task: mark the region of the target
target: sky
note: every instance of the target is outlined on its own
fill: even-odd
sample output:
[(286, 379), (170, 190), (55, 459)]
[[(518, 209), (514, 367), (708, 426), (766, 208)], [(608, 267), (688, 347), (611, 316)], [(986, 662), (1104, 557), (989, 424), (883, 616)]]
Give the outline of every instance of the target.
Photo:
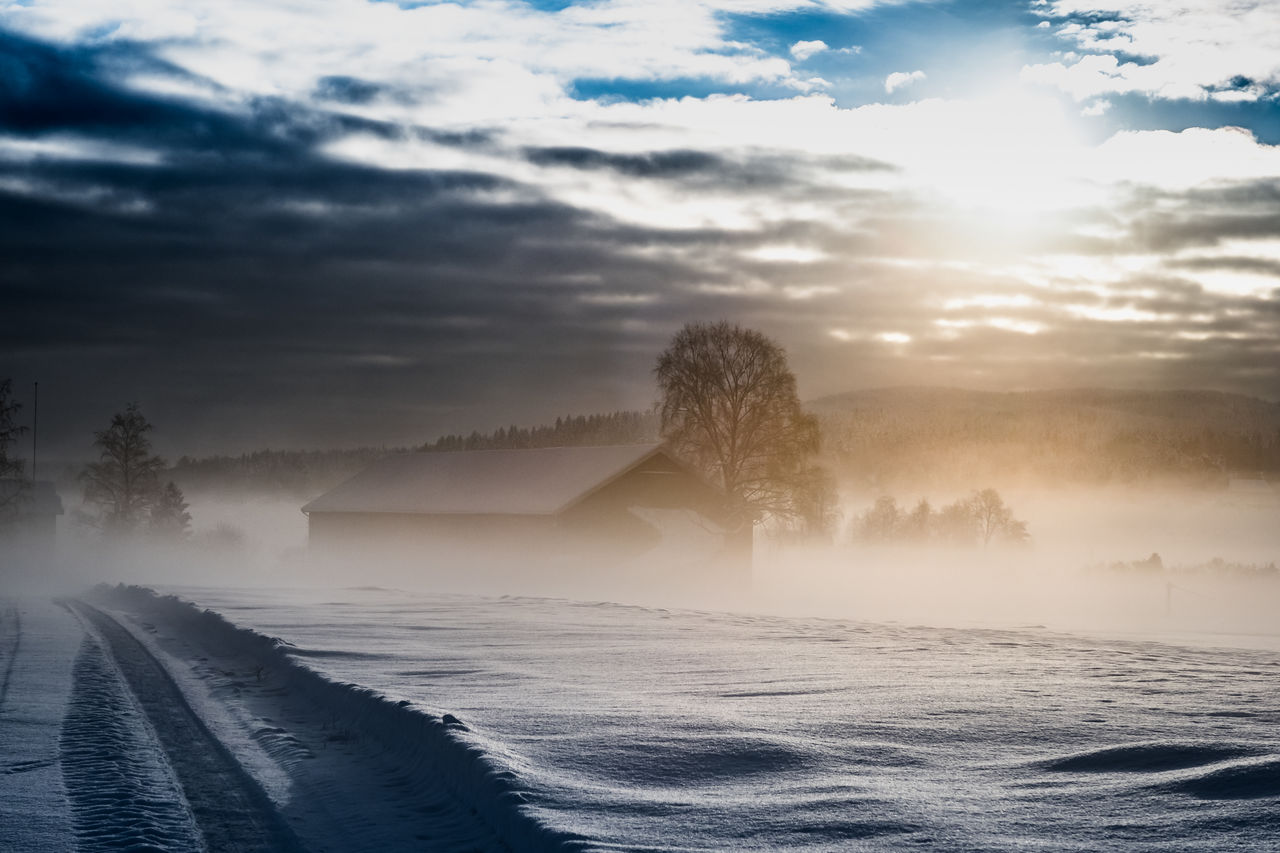
[(1015, 0), (652, 0), (424, 2), (349, 0), (0, 0), (0, 367), (30, 410), (30, 383), (40, 381), (41, 441), (63, 455), (88, 454), (93, 431), (133, 400), (156, 425), (156, 444), (171, 454), (422, 442), (447, 432), (546, 422), (560, 414), (646, 407), (654, 401), (653, 361), (683, 322), (727, 319), (762, 330), (787, 348), (804, 398), (899, 383), (998, 389), (1080, 386), (1209, 388), (1280, 399), (1280, 6), (1268, 1)]

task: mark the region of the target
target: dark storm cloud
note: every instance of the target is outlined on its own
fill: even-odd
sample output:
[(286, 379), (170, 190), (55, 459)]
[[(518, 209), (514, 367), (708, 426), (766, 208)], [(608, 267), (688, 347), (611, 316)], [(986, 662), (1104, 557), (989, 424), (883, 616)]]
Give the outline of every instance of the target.
[[(591, 326), (573, 297), (572, 275), (609, 267), (614, 276), (660, 279), (643, 261), (605, 259), (606, 250), (574, 239), (591, 217), (551, 201), (489, 203), (478, 196), (511, 185), (492, 175), (457, 171), (387, 170), (335, 161), (317, 154), (317, 145), (353, 130), (383, 132), (377, 125), (277, 101), (258, 101), (236, 114), (126, 90), (99, 74), (106, 61), (93, 50), (67, 51), (7, 35), (2, 43), (7, 85), (0, 106), (5, 132), (35, 138), (47, 132), (84, 134), (95, 142), (142, 144), (159, 154), (159, 162), (146, 165), (47, 158), (0, 162), (0, 257), (6, 311), (0, 320), (9, 372), (39, 369), (50, 387), (110, 407), (131, 398), (180, 399), (190, 407), (171, 405), (170, 420), (217, 407), (212, 401), (241, 400), (265, 422), (287, 420), (311, 442), (355, 439), (349, 424), (374, 420), (387, 373), (418, 387), (425, 409), (432, 397), (471, 402), (531, 384), (530, 371), (564, 369), (583, 346), (608, 346), (608, 333), (563, 335), (565, 325)], [(417, 132), (447, 144), (485, 144), (486, 134)], [(395, 436), (466, 424), (425, 419), (388, 430)], [(332, 398), (365, 413), (319, 416)]]
[(1225, 270), (1235, 272), (1251, 273), (1274, 277), (1280, 282), (1280, 261), (1265, 258), (1230, 256), (1217, 256), (1196, 258), (1178, 259), (1169, 262), (1169, 267), (1191, 270)]
[[(394, 127), (279, 99), (257, 98), (227, 110), (130, 89), (118, 79), (123, 67), (167, 71), (143, 52), (70, 50), (5, 35), (4, 63), (22, 84), (3, 89), (3, 132), (13, 138), (82, 140), (86, 156), (0, 159), (0, 282), (6, 307), (0, 325), (6, 347), (0, 374), (41, 379), (49, 445), (82, 453), (90, 432), (127, 401), (136, 398), (184, 451), (279, 444), (425, 440), (438, 432), (548, 417), (569, 410), (647, 405), (650, 362), (676, 324), (691, 316), (716, 317), (757, 297), (715, 295), (699, 286), (734, 287), (753, 272), (720, 263), (761, 240), (821, 237), (822, 229), (783, 221), (758, 231), (629, 227), (548, 199), (537, 190), (485, 172), (383, 168), (325, 157), (321, 146), (354, 133), (500, 152), (498, 139), (490, 131)], [(695, 152), (612, 159), (562, 150), (533, 155), (636, 175), (670, 173), (730, 191), (761, 176), (743, 177), (740, 165)], [(804, 193), (776, 168), (768, 177), (780, 195)], [(113, 160), (109, 145), (129, 145), (149, 155), (141, 160)]]
[(684, 177), (693, 174), (722, 171), (727, 166), (723, 158), (704, 152), (692, 150), (663, 151), (644, 154), (616, 154), (585, 147), (534, 147), (525, 149), (525, 155), (532, 162), (539, 165), (559, 165), (582, 169), (609, 169), (631, 177), (662, 178)]
[[(130, 45), (63, 48), (0, 32), (0, 338), (0, 375), (41, 379), (42, 422), (67, 452), (81, 452), (111, 412), (134, 398), (185, 453), (275, 445), (424, 441), (437, 433), (543, 420), (568, 411), (644, 406), (651, 400), (651, 361), (681, 321), (727, 317), (766, 329), (791, 347), (807, 390), (831, 392), (894, 381), (983, 381), (1034, 364), (1103, 365), (1107, 376), (1139, 376), (1156, 349), (1251, 381), (1254, 392), (1280, 383), (1247, 363), (1268, 352), (1263, 336), (1280, 332), (1274, 301), (1224, 299), (1177, 278), (1133, 282), (1110, 296), (1069, 281), (1036, 292), (1036, 304), (999, 309), (1000, 315), (1044, 328), (1035, 338), (982, 324), (990, 310), (941, 307), (956, 293), (1025, 293), (1028, 284), (1014, 276), (927, 265), (993, 242), (983, 221), (961, 223), (904, 193), (841, 188), (830, 172), (892, 172), (894, 167), (868, 158), (715, 153), (691, 149), (622, 153), (587, 147), (524, 147), (493, 127), (405, 127), (352, 116), (342, 109), (405, 96), (397, 87), (335, 72), (302, 100), (226, 97), (223, 106), (130, 88), (129, 76), (140, 71), (216, 93), (217, 87)], [(831, 217), (726, 229), (629, 225), (555, 200), (544, 189), (481, 170), (392, 168), (328, 156), (325, 146), (354, 136), (449, 147), (556, 174), (571, 169), (687, 191), (745, 195), (765, 189), (770, 204), (820, 202)], [(1273, 231), (1280, 198), (1276, 183), (1260, 182), (1203, 195), (1169, 195), (1158, 217), (1141, 204), (1123, 212), (1090, 211), (1077, 225), (1135, 226), (1128, 236), (1103, 239), (1041, 229), (1032, 236), (1045, 251), (1121, 253), (1136, 245), (1180, 247)], [(74, 156), (4, 155), (4, 139), (76, 141), (84, 150)], [(1159, 323), (1099, 323), (1068, 310), (1083, 307), (1155, 311)], [(812, 246), (820, 258), (811, 264), (769, 261), (751, 253), (762, 245)], [(1180, 332), (1246, 336), (1246, 344), (1180, 340)], [(910, 348), (896, 350), (871, 336), (886, 330), (911, 335)], [(827, 332), (848, 327), (863, 336), (842, 344)], [(950, 333), (936, 323), (940, 317), (974, 324)], [(115, 145), (146, 156), (120, 157)]]
[(315, 88), (314, 94), (316, 98), (345, 104), (362, 105), (367, 104), (394, 91), (386, 85), (353, 77), (340, 75), (321, 77)]
[(685, 149), (634, 153), (616, 153), (580, 146), (524, 147), (523, 154), (530, 162), (542, 166), (558, 166), (586, 170), (608, 170), (627, 177), (673, 181), (693, 186), (712, 186), (722, 190), (746, 190), (757, 189), (784, 190), (789, 186), (811, 198), (822, 196), (822, 189), (799, 181), (799, 172), (804, 168), (852, 172), (895, 171), (896, 167), (875, 159), (852, 156), (833, 156), (815, 157), (808, 160), (759, 154), (738, 160), (702, 151)]

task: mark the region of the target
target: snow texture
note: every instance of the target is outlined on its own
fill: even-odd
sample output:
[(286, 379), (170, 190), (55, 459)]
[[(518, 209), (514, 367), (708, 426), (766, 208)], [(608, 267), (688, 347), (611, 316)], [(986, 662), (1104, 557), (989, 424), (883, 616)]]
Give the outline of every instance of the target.
[(954, 851), (1074, 850), (1215, 851), (1280, 849), (1280, 655), (1273, 651), (1195, 648), (1020, 630), (954, 629), (667, 610), (561, 600), (422, 595), (375, 589), (299, 592), (188, 590), (183, 594), (221, 612), (137, 588), (116, 588), (61, 607), (47, 602), (0, 600), (0, 851), (180, 850), (439, 851), (924, 849)]
[[(451, 715), (435, 715), (387, 698), (370, 689), (330, 679), (295, 660), (281, 641), (235, 626), (213, 611), (203, 611), (185, 602), (134, 588), (118, 590), (99, 599), (144, 619), (146, 628), (184, 639), (189, 655), (193, 649), (208, 663), (211, 652), (234, 682), (211, 685), (206, 700), (194, 702), (206, 720), (211, 714), (203, 710), (208, 701), (229, 701), (226, 688), (230, 685), (253, 742), (284, 769), (290, 780), (284, 791), (276, 788), (276, 805), (309, 849), (362, 850), (419, 850), (428, 841), (432, 850), (556, 851), (580, 849), (584, 844), (571, 833), (554, 830), (530, 817), (522, 805), (526, 796), (511, 774), (466, 738), (467, 727)], [(260, 766), (239, 752), (242, 767)], [(376, 820), (377, 813), (392, 810), (391, 819)], [(206, 669), (201, 675), (208, 681), (214, 676)], [(396, 809), (396, 801), (411, 808)]]
[(19, 601), (0, 599), (0, 851), (68, 851), (77, 849), (60, 764), (60, 742), (63, 717), (71, 691), (73, 666), (83, 635), (71, 614), (47, 601)]
[[(182, 788), (174, 797), (186, 805), (204, 843), (211, 850), (254, 851), (288, 853), (302, 847), (261, 789), (192, 709), (161, 664), (115, 620), (92, 607), (76, 602), (75, 608), (109, 647), (123, 679), (110, 679), (118, 689), (126, 682), (154, 734), (154, 740)], [(90, 753), (88, 780), (132, 757), (137, 751), (104, 735), (121, 725), (121, 702), (105, 701), (110, 695), (95, 684), (87, 700), (86, 723), (83, 728), (71, 725), (82, 702), (74, 701), (64, 731), (64, 742), (70, 732)], [(119, 821), (126, 826), (133, 823), (133, 789), (142, 775), (133, 766), (110, 775), (121, 780)], [(83, 691), (88, 674), (77, 671), (76, 690)], [(185, 849), (191, 845), (158, 843), (159, 849)], [(159, 808), (153, 808), (157, 823), (166, 822)], [(107, 821), (110, 814), (100, 809), (93, 816)], [(71, 790), (74, 775), (64, 772)], [(159, 795), (146, 798), (154, 807)]]
[(203, 844), (181, 789), (109, 658), (95, 640), (85, 637), (73, 671), (75, 686), (62, 728), (60, 760), (72, 810), (79, 850), (199, 850)]
[(1039, 630), (954, 629), (668, 610), (558, 600), (434, 596), (368, 589), (304, 593), (188, 590), (184, 594), (255, 630), (288, 639), (280, 653), (334, 681), (358, 682), (385, 696), (426, 708), (447, 708), (470, 728), (464, 736), (487, 773), (506, 773), (532, 816), (551, 827), (580, 836), (593, 848), (637, 850), (802, 850), (914, 848), (951, 851), (1084, 850), (1214, 851), (1280, 849), (1280, 656), (1273, 651), (1181, 647), (1152, 642), (1071, 636)]

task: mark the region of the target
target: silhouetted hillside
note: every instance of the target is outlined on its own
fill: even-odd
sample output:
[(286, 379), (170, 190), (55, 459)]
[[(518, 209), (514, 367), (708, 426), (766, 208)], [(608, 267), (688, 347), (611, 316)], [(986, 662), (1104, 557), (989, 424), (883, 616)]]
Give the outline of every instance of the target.
[(217, 490), (248, 491), (256, 493), (309, 497), (329, 489), (363, 469), (376, 460), (391, 453), (406, 452), (404, 448), (365, 448), (307, 451), (279, 450), (265, 450), (233, 456), (181, 457), (163, 476), (175, 481), (185, 492), (192, 493)]
[(858, 391), (814, 400), (808, 406), (822, 422), (825, 450), (838, 477), (846, 483), (883, 487), (892, 484), (970, 487), (975, 483), (1130, 483), (1166, 479), (1199, 484), (1224, 483), (1233, 472), (1280, 473), (1280, 405), (1247, 396), (1203, 391), (1143, 391), (1092, 389), (998, 393), (945, 388), (902, 387)]
[[(365, 448), (339, 450), (307, 451), (263, 450), (236, 456), (182, 457), (165, 473), (184, 490), (193, 494), (210, 490), (241, 491), (309, 498), (330, 489), (387, 454), (409, 452), (409, 448)], [(532, 427), (511, 426), (486, 433), (474, 432), (467, 436), (445, 435), (416, 449), (422, 452), (645, 443), (657, 440), (658, 420), (654, 412), (623, 411), (611, 413), (560, 417), (554, 424)]]
[[(805, 406), (820, 418), (827, 462), (841, 484), (879, 488), (925, 486), (966, 490), (982, 485), (1132, 483), (1169, 480), (1206, 485), (1223, 484), (1232, 472), (1260, 472), (1280, 477), (1280, 405), (1240, 395), (1194, 391), (1149, 392), (1090, 389), (1002, 393), (943, 388), (904, 387), (859, 391), (813, 400)], [(309, 497), (327, 490), (382, 456), (407, 449), (361, 448), (323, 451), (260, 451), (239, 456), (183, 457), (167, 472), (184, 490), (235, 489)], [(626, 411), (558, 418), (554, 424), (443, 436), (418, 448), (423, 452), (641, 443), (659, 440), (656, 412)]]

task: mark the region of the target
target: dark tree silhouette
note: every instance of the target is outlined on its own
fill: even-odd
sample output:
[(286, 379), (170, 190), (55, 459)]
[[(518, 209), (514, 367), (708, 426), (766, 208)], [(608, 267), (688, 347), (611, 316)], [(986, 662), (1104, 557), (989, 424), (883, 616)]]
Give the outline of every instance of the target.
[(821, 528), (828, 519), (807, 518), (807, 509), (828, 507), (828, 502), (814, 497), (832, 491), (829, 477), (809, 461), (818, 450), (819, 432), (816, 420), (802, 411), (784, 350), (762, 333), (722, 321), (713, 324), (691, 323), (684, 326), (659, 357), (655, 370), (662, 397), (660, 412), (661, 435), (677, 455), (694, 465), (728, 494), (743, 525), (766, 516)]
[(26, 483), (24, 477), (24, 461), (10, 455), (10, 449), (27, 428), (16, 423), (15, 419), (22, 406), (11, 398), (11, 379), (0, 380), (0, 480), (8, 481), (0, 485), (0, 525), (10, 522), (17, 516), (21, 502), (26, 496)]
[(188, 511), (189, 507), (182, 492), (173, 481), (169, 481), (159, 493), (150, 509), (148, 524), (150, 532), (161, 538), (176, 540), (184, 539), (189, 535), (191, 517)]
[(84, 484), (84, 501), (98, 507), (98, 514), (93, 523), (105, 531), (126, 532), (135, 530), (155, 504), (160, 493), (157, 474), (166, 466), (161, 458), (152, 454), (150, 441), (147, 434), (152, 428), (135, 403), (130, 403), (124, 412), (114, 415), (109, 428), (95, 433), (94, 446), (99, 450), (99, 461), (86, 466), (79, 477)]

